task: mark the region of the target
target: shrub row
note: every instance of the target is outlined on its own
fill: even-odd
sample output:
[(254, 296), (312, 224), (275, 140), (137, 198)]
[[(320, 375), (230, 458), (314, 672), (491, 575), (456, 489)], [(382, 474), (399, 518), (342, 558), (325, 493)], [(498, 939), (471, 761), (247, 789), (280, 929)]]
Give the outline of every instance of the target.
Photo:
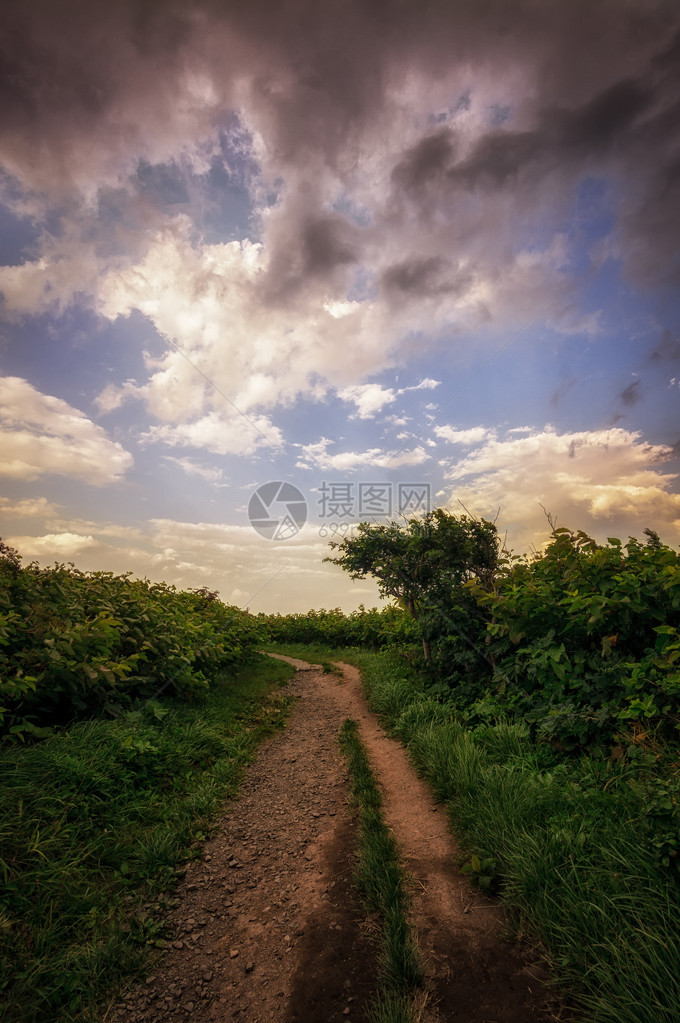
[(408, 644), (417, 642), (419, 633), (415, 622), (402, 608), (391, 605), (381, 608), (366, 609), (362, 604), (355, 612), (346, 615), (338, 608), (330, 610), (312, 610), (305, 614), (289, 614), (259, 615), (258, 620), (266, 631), (271, 643), (316, 643), (333, 648), (355, 646), (379, 649), (387, 646)]
[(105, 711), (115, 714), (135, 700), (165, 692), (169, 695), (190, 695), (208, 687), (207, 674), (237, 665), (262, 637), (255, 619), (248, 613), (226, 605), (208, 591), (184, 592), (162, 583), (155, 584), (105, 572), (84, 573), (63, 564), (41, 569), (36, 563), (22, 568), (19, 554), (0, 542), (0, 733), (19, 738), (44, 735), (46, 727)]
[(680, 713), (680, 556), (650, 532), (646, 545), (632, 538), (625, 545), (613, 537), (601, 546), (584, 533), (558, 529), (544, 554), (531, 560), (516, 559), (509, 563), (489, 591), (474, 583), (469, 587), (487, 616), (483, 632), (477, 637), (480, 655), (472, 673), (464, 661), (470, 647), (454, 633), (439, 635), (440, 673), (455, 701), (468, 709), (474, 705), (482, 718), (491, 719), (498, 711), (526, 721), (538, 736), (549, 739), (565, 750), (605, 746), (650, 734), (677, 743)]

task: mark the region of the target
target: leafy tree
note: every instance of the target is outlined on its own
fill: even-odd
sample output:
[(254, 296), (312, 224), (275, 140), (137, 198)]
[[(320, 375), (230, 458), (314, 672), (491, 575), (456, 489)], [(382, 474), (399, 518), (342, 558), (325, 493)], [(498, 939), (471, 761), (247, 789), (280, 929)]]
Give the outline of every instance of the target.
[(402, 523), (390, 522), (386, 524), (360, 523), (356, 534), (330, 544), (337, 556), (324, 559), (340, 566), (356, 580), (372, 576), (377, 580), (381, 595), (395, 599), (420, 625), (425, 659), (431, 659), (432, 618), (439, 619), (458, 602), (465, 601), (464, 583), (476, 578), (483, 587), (491, 585), (498, 562), (499, 548), (496, 527), (488, 521), (455, 516), (442, 509), (435, 509), (421, 518), (413, 518)]

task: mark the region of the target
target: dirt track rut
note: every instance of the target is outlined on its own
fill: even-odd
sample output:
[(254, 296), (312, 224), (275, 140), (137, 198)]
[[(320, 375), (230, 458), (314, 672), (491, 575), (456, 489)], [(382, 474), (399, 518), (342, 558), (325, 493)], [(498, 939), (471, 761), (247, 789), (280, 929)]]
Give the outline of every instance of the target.
[(463, 1023), (547, 1023), (554, 1018), (554, 1000), (543, 984), (544, 974), (516, 947), (504, 940), (503, 912), (471, 889), (455, 867), (461, 856), (447, 829), (446, 815), (414, 772), (401, 745), (387, 738), (363, 700), (358, 669), (343, 665), (343, 679), (287, 657), (298, 669), (289, 687), (297, 701), (286, 728), (263, 745), (248, 772), (239, 800), (228, 804), (214, 836), (205, 845), (202, 858), (189, 865), (177, 892), (180, 901), (172, 920), (172, 942), (153, 974), (109, 1011), (106, 1023), (154, 1023), (279, 1020), (283, 1023), (331, 1023), (342, 1020), (364, 1021), (377, 974), (369, 931), (351, 883), (354, 824), (349, 806), (346, 767), (338, 751), (337, 732), (345, 717), (356, 719), (384, 797), (384, 814), (399, 843), (413, 884), (413, 916), (428, 968), (429, 996), (424, 1020)]

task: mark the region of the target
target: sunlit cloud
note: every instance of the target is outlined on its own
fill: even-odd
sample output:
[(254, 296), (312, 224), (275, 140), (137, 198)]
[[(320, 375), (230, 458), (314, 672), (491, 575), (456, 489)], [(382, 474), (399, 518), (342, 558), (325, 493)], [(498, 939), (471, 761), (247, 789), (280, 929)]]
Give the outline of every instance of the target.
[(45, 534), (39, 537), (29, 536), (12, 536), (11, 542), (19, 551), (25, 560), (36, 560), (68, 558), (82, 554), (89, 549), (98, 547), (98, 543), (92, 535), (81, 535), (68, 532), (55, 534)]
[(121, 479), (133, 463), (132, 456), (118, 443), (111, 440), (103, 429), (62, 399), (41, 393), (24, 379), (16, 377), (0, 377), (0, 475), (28, 481), (46, 474), (57, 474), (103, 486)]
[(464, 429), (458, 429), (449, 425), (443, 425), (434, 427), (433, 433), (439, 438), (450, 443), (468, 446), (472, 446), (481, 442), (493, 435), (493, 431), (483, 427), (475, 427)]
[(363, 451), (349, 451), (332, 453), (327, 450), (333, 442), (327, 438), (323, 438), (319, 441), (302, 447), (303, 454), (297, 464), (299, 468), (306, 469), (314, 467), (324, 470), (349, 471), (362, 467), (375, 467), (383, 469), (395, 469), (401, 466), (420, 465), (426, 462), (430, 457), (422, 446), (393, 455), (379, 448), (373, 448)]
[(450, 507), (459, 511), (461, 501), (476, 514), (489, 518), (498, 518), (499, 527), (509, 530), (509, 545), (520, 550), (543, 543), (550, 531), (546, 512), (560, 525), (583, 529), (599, 538), (633, 532), (640, 536), (645, 527), (651, 526), (667, 536), (667, 542), (677, 542), (680, 532), (680, 495), (671, 491), (676, 475), (662, 470), (671, 453), (670, 447), (645, 443), (640, 433), (618, 429), (560, 434), (550, 429), (508, 439), (491, 439), (448, 469), (447, 478), (454, 483), (448, 491)]
[(14, 501), (5, 497), (0, 497), (0, 514), (7, 517), (30, 518), (47, 518), (56, 516), (60, 510), (60, 506), (43, 497), (19, 499)]
[[(677, 239), (680, 234), (677, 113), (680, 9), (674, 0), (591, 0), (585, 35), (582, 4), (512, 3), (414, 5), (386, 0), (379, 19), (363, 0), (323, 5), (301, 0), (292, 18), (288, 5), (127, 3), (104, 5), (38, 1), (1, 10), (0, 57), (8, 87), (0, 112), (1, 304), (4, 378), (0, 378), (0, 473), (8, 484), (0, 514), (31, 549), (79, 558), (78, 564), (126, 568), (183, 585), (207, 585), (243, 599), (260, 590), (273, 607), (329, 602), (323, 587), (332, 576), (334, 601), (352, 603), (358, 590), (337, 571), (317, 565), (324, 547), (307, 525), (285, 549), (268, 547), (247, 525), (245, 488), (265, 464), (272, 480), (300, 476), (318, 489), (321, 476), (428, 477), (439, 499), (506, 522), (517, 546), (538, 543), (548, 524), (540, 504), (569, 526), (624, 533), (650, 524), (677, 538), (677, 399), (680, 375)], [(310, 587), (306, 597), (288, 582), (292, 571)], [(211, 526), (217, 507), (231, 522)], [(87, 483), (87, 501), (87, 513), (76, 507)], [(449, 403), (433, 402), (440, 384)]]

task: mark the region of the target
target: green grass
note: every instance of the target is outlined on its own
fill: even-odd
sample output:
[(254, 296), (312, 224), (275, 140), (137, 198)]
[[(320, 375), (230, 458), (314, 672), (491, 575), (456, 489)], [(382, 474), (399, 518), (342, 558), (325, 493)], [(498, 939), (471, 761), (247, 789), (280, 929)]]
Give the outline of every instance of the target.
[(283, 722), (289, 701), (279, 690), (293, 672), (287, 664), (264, 657), (255, 659), (236, 676), (217, 679), (207, 695), (190, 703), (174, 700), (162, 705), (153, 701), (118, 719), (81, 722), (33, 746), (3, 746), (0, 780), (0, 1017), (8, 1023), (98, 1020), (101, 1006), (125, 981), (147, 967), (152, 950), (163, 946), (163, 914), (170, 906), (177, 865), (198, 853), (224, 797), (233, 797), (260, 740)]
[(385, 825), (381, 810), (381, 798), (364, 748), (359, 738), (357, 722), (347, 719), (340, 730), (340, 746), (348, 760), (352, 795), (358, 806), (359, 820), (359, 836), (355, 880), (368, 910), (380, 919), (381, 935), (378, 959), (381, 970), (383, 987), (372, 1006), (370, 1015), (371, 1023), (413, 1023), (413, 997), (424, 985), (424, 973), (417, 946), (408, 921), (408, 902), (398, 846), (392, 834)]
[(344, 654), (356, 653), (356, 648), (334, 648), (318, 643), (305, 644), (301, 643), (271, 643), (261, 647), (261, 649), (275, 653), (283, 654), (315, 664), (331, 664), (335, 661), (350, 660)]
[(525, 725), (500, 722), (470, 730), (455, 712), (425, 694), (415, 681), (406, 677), (403, 664), (390, 655), (348, 653), (346, 657), (361, 668), (367, 698), (389, 730), (407, 745), (412, 761), (447, 807), (453, 828), (469, 854), (493, 863), (491, 880), (518, 921), (547, 947), (557, 978), (568, 986), (589, 1023), (673, 1023), (680, 1018), (680, 889), (677, 871), (660, 868), (649, 839), (647, 807), (636, 782), (636, 763), (585, 757), (568, 764), (559, 763), (547, 745), (533, 743)]
[(408, 994), (386, 991), (381, 991), (377, 996), (369, 1010), (367, 1017), (368, 1023), (414, 1023), (418, 1017), (414, 1011), (413, 996)]

